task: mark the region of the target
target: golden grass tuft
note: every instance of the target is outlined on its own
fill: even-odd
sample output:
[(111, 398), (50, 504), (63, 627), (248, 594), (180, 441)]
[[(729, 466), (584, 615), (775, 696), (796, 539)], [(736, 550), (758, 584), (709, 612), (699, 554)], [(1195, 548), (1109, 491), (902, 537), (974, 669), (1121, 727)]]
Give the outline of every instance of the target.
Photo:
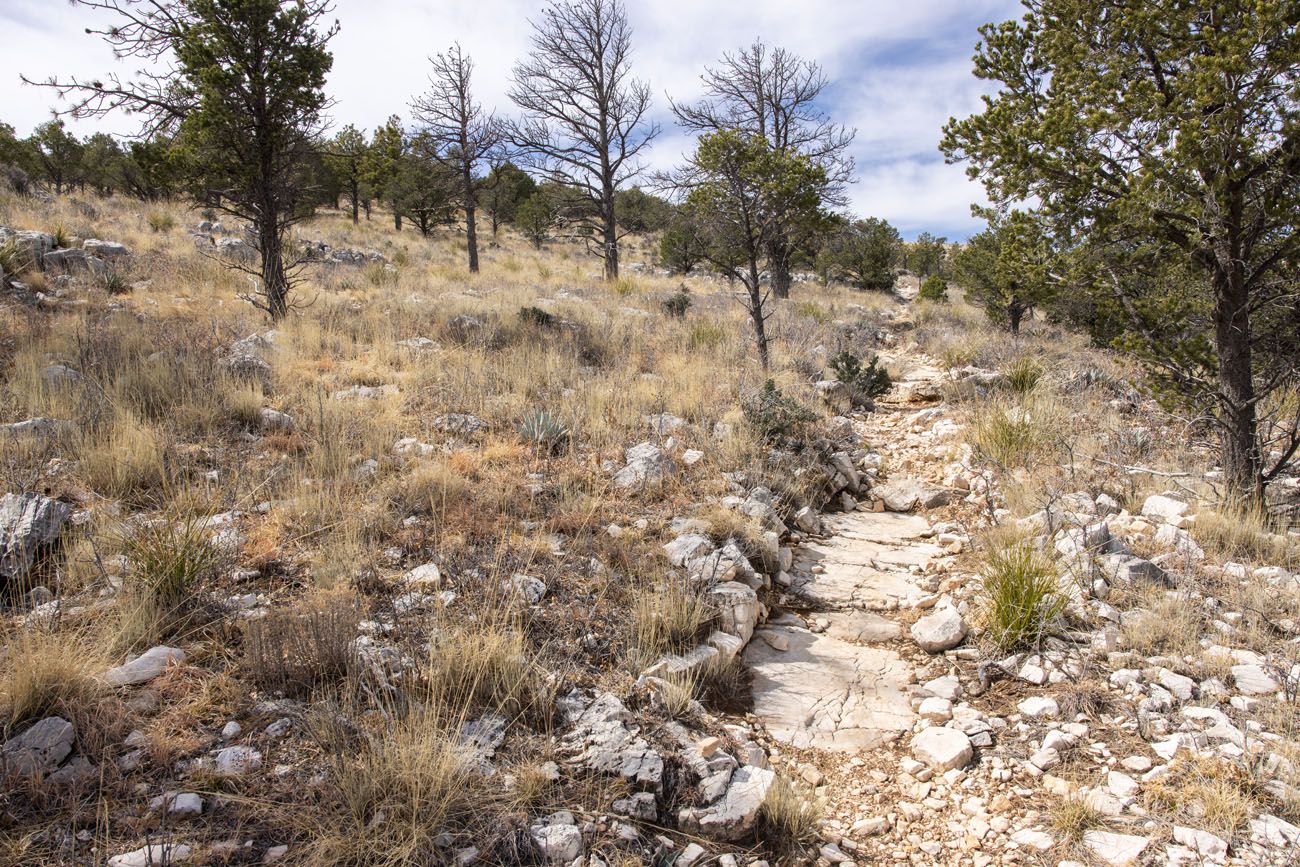
[(1063, 612), (1068, 601), (1055, 565), (1047, 554), (1036, 549), (1029, 540), (991, 535), (985, 541), (985, 550), (980, 572), (982, 579), (979, 597), (985, 634), (1000, 650), (1007, 651), (1036, 645), (1047, 630)]
[(1145, 784), (1143, 796), (1147, 809), (1179, 822), (1188, 823), (1229, 839), (1243, 826), (1261, 795), (1257, 782), (1247, 770), (1227, 761), (1216, 758), (1199, 756), (1192, 758), (1178, 758), (1172, 764), (1169, 772)]
[(1220, 559), (1255, 565), (1279, 566), (1291, 570), (1300, 568), (1300, 542), (1276, 532), (1275, 522), (1259, 508), (1224, 507), (1217, 510), (1208, 510), (1198, 513), (1190, 532), (1207, 553)]
[(760, 838), (777, 853), (792, 857), (815, 844), (820, 835), (821, 811), (811, 790), (778, 773), (770, 787), (760, 812)]
[(1048, 815), (1050, 827), (1060, 836), (1071, 843), (1080, 843), (1085, 832), (1103, 826), (1104, 816), (1098, 809), (1080, 797), (1067, 797), (1055, 803), (1050, 807)]
[(6, 650), (0, 661), (0, 716), (9, 730), (51, 715), (75, 718), (105, 695), (106, 688), (100, 677), (109, 663), (95, 637), (76, 631), (55, 631), (37, 627), (20, 627), (3, 638)]

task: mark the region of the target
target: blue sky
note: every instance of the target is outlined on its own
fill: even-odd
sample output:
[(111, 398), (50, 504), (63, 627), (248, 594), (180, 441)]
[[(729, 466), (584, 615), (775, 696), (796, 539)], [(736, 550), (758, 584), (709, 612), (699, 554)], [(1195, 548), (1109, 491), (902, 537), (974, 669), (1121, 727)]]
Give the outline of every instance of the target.
[[(1020, 3), (1006, 0), (914, 0), (910, 2), (844, 2), (840, 0), (643, 0), (627, 4), (633, 25), (636, 74), (651, 83), (663, 132), (649, 159), (654, 168), (672, 165), (692, 142), (672, 126), (667, 97), (686, 100), (699, 93), (699, 72), (722, 53), (760, 39), (821, 63), (832, 83), (825, 96), (825, 108), (837, 121), (858, 128), (854, 149), (859, 178), (850, 190), (851, 208), (860, 215), (885, 217), (909, 237), (925, 230), (957, 239), (979, 229), (968, 205), (984, 201), (979, 185), (967, 180), (961, 166), (946, 166), (936, 148), (946, 118), (978, 110), (983, 86), (969, 74), (978, 24), (1018, 16)], [(539, 8), (539, 0), (337, 0), (336, 15), (343, 29), (334, 43), (335, 67), (329, 83), (336, 121), (371, 129), (393, 112), (408, 118), (410, 98), (426, 85), (427, 57), (458, 40), (477, 62), (477, 88), (484, 102), (507, 114), (514, 108), (505, 97), (511, 63), (527, 49), (527, 18)], [(55, 0), (0, 0), (0, 32), (7, 34), (0, 55), (0, 82), (6, 86), (0, 117), (24, 134), (49, 116), (53, 93), (19, 84), (19, 72), (38, 78), (54, 73), (103, 74), (116, 66), (109, 50), (83, 29), (104, 18)], [(134, 131), (129, 118), (73, 124), (81, 135), (99, 129), (121, 134)]]

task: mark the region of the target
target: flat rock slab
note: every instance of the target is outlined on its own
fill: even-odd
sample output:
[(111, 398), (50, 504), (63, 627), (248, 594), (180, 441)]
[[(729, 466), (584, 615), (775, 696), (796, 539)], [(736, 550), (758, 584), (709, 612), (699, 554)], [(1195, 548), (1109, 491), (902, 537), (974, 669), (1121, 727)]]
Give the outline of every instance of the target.
[[(815, 634), (801, 627), (783, 625), (760, 628), (756, 638), (772, 632), (775, 641), (751, 641), (743, 656), (753, 676), (754, 711), (773, 737), (800, 748), (852, 751), (874, 748), (893, 740), (910, 729), (914, 720), (906, 690), (913, 677), (910, 666), (892, 651), (880, 648), (864, 648), (826, 634)], [(779, 652), (772, 646), (784, 643), (787, 649)]]
[(799, 588), (809, 598), (826, 606), (883, 610), (910, 606), (926, 594), (916, 586), (912, 569), (925, 569), (933, 558), (942, 554), (940, 547), (920, 539), (929, 529), (929, 523), (921, 516), (892, 513), (873, 513), (855, 512), (826, 519), (828, 537), (800, 548), (796, 555), (797, 572), (809, 573), (814, 565), (823, 570)]
[(830, 624), (825, 633), (833, 638), (858, 644), (874, 644), (885, 643), (898, 639), (902, 633), (902, 628), (898, 623), (883, 616), (869, 611), (832, 612), (824, 615)]

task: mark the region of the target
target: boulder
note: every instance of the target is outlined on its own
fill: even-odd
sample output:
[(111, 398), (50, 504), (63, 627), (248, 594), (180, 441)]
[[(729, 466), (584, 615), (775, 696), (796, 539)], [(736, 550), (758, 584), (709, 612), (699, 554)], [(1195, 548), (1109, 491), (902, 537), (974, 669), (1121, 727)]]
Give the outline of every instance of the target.
[(580, 693), (573, 693), (560, 702), (574, 725), (561, 739), (560, 746), (567, 753), (569, 762), (590, 771), (617, 776), (642, 789), (658, 791), (663, 784), (664, 760), (639, 733), (634, 717), (620, 700), (611, 693), (603, 693), (589, 701)]
[(714, 544), (708, 537), (695, 533), (686, 533), (676, 538), (663, 546), (672, 565), (679, 567), (685, 567), (690, 563), (711, 553), (714, 549)]
[(117, 686), (135, 685), (147, 682), (161, 675), (172, 662), (181, 663), (187, 658), (185, 652), (178, 648), (163, 646), (156, 646), (120, 666), (110, 669), (105, 673), (104, 678), (110, 685)]
[(65, 760), (72, 750), (75, 737), (73, 725), (61, 717), (47, 717), (37, 722), (21, 734), (6, 741), (0, 749), (0, 763), (6, 772), (24, 776), (43, 776), (52, 772)]
[(489, 428), (489, 424), (482, 419), (472, 414), (454, 413), (448, 413), (433, 418), (432, 427), (437, 430), (459, 436), (469, 437), (486, 432)]
[(1231, 665), (1231, 671), (1234, 683), (1238, 691), (1246, 695), (1265, 695), (1272, 694), (1278, 691), (1280, 687), (1278, 683), (1264, 667), (1254, 664)]
[(262, 754), (249, 746), (229, 746), (218, 752), (215, 758), (215, 768), (218, 775), (225, 776), (238, 776), (248, 771), (260, 768), (262, 763)]
[(647, 441), (627, 449), (625, 453), (625, 466), (614, 475), (614, 484), (620, 488), (635, 489), (657, 486), (675, 469), (672, 462), (659, 446)]
[(107, 241), (96, 239), (89, 239), (83, 242), (82, 247), (88, 254), (104, 259), (109, 260), (130, 255), (130, 250), (124, 245), (118, 242)]
[(260, 413), (260, 425), (262, 429), (267, 431), (290, 432), (295, 428), (295, 422), (293, 417), (286, 413), (270, 408), (261, 408)]
[(183, 863), (189, 860), (193, 850), (189, 845), (176, 843), (150, 844), (140, 849), (108, 858), (108, 867), (157, 867), (157, 865), (167, 865)]
[(1162, 495), (1150, 495), (1143, 503), (1141, 514), (1145, 517), (1161, 521), (1166, 521), (1183, 516), (1189, 511), (1189, 504), (1174, 498)]
[(7, 494), (0, 498), (0, 589), (11, 582), (25, 578), (41, 548), (50, 544), (58, 538), (71, 510), (70, 505), (34, 492), (20, 494)]
[(1103, 863), (1120, 867), (1136, 864), (1150, 842), (1149, 838), (1090, 829), (1083, 834), (1083, 844)]
[(911, 634), (916, 643), (928, 653), (939, 653), (957, 646), (966, 636), (967, 626), (961, 614), (953, 608), (945, 608), (921, 618), (912, 625)]
[(934, 726), (925, 729), (913, 737), (911, 750), (914, 757), (934, 769), (941, 772), (965, 767), (973, 756), (973, 749), (970, 739), (966, 734), (951, 728)]
[(905, 478), (892, 481), (873, 487), (870, 492), (884, 504), (887, 510), (893, 512), (909, 512), (919, 508), (934, 508), (947, 504), (953, 497), (952, 491), (924, 483), (918, 480)]
[(530, 837), (547, 864), (568, 864), (578, 858), (583, 853), (583, 840), (581, 831), (576, 825), (566, 823), (535, 826), (530, 831)]
[(718, 613), (718, 628), (722, 631), (740, 638), (743, 643), (748, 643), (753, 634), (759, 615), (759, 602), (755, 589), (737, 581), (727, 581), (710, 588), (707, 594), (708, 599)]

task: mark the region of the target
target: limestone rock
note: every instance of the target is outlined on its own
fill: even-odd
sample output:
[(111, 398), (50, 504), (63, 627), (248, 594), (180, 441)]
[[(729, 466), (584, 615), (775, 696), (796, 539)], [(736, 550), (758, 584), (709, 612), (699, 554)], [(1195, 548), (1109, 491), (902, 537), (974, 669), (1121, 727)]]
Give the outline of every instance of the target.
[(1083, 843), (1099, 860), (1115, 867), (1125, 867), (1136, 864), (1149, 843), (1149, 838), (1089, 829), (1083, 836)]
[(186, 657), (185, 652), (178, 648), (163, 646), (155, 646), (137, 657), (120, 666), (108, 670), (103, 677), (111, 686), (124, 686), (145, 683), (161, 675), (169, 664), (183, 662)]
[(1163, 521), (1167, 521), (1185, 515), (1189, 509), (1189, 504), (1171, 497), (1160, 495), (1150, 495), (1143, 503), (1141, 514), (1145, 517)]
[(953, 608), (946, 608), (921, 618), (912, 625), (911, 634), (916, 643), (928, 653), (939, 653), (957, 646), (966, 636), (967, 626), (961, 614)]
[(743, 766), (735, 770), (723, 796), (716, 801), (703, 807), (681, 809), (678, 817), (682, 828), (690, 833), (696, 833), (714, 840), (729, 841), (741, 839), (752, 832), (775, 776), (772, 770), (751, 766)]
[(569, 762), (592, 771), (618, 776), (644, 789), (658, 790), (662, 783), (664, 768), (663, 759), (639, 733), (634, 717), (617, 697), (605, 692), (589, 702), (578, 693), (563, 700), (573, 720), (573, 728), (562, 737), (561, 746), (569, 755)]
[(568, 864), (579, 857), (583, 850), (583, 839), (580, 829), (572, 824), (552, 824), (532, 827), (530, 837), (548, 864)]
[(39, 549), (57, 539), (70, 513), (70, 505), (37, 493), (7, 494), (0, 498), (0, 588), (12, 581), (26, 577)]
[(944, 505), (951, 501), (953, 495), (951, 491), (924, 483), (918, 480), (905, 478), (888, 482), (872, 488), (871, 493), (885, 503), (886, 509), (892, 512), (909, 512), (919, 508), (929, 509)]
[(951, 728), (933, 726), (920, 732), (913, 737), (911, 750), (914, 757), (939, 772), (965, 767), (973, 756), (973, 749), (970, 739), (966, 734)]
[(0, 765), (8, 772), (23, 776), (44, 775), (53, 772), (72, 751), (75, 736), (73, 725), (61, 717), (48, 717), (39, 721), (20, 734), (6, 741), (0, 751)]
[(143, 848), (111, 857), (108, 861), (108, 867), (156, 867), (156, 865), (167, 865), (184, 863), (189, 860), (192, 853), (192, 847), (185, 844), (173, 843), (150, 844)]
[(262, 754), (249, 746), (233, 746), (222, 749), (216, 756), (215, 763), (217, 773), (222, 776), (238, 776), (248, 771), (260, 768), (262, 763)]
[(659, 484), (676, 469), (672, 462), (658, 445), (647, 441), (627, 449), (625, 453), (625, 466), (614, 475), (614, 482), (616, 486), (629, 489), (651, 487)]

